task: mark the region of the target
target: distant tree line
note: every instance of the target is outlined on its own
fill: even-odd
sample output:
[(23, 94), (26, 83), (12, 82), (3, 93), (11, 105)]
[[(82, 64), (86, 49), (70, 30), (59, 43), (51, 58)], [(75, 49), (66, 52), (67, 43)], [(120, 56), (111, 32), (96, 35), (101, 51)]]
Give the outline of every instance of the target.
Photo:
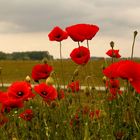
[(43, 58), (47, 58), (49, 60), (54, 58), (52, 57), (54, 56), (50, 55), (48, 51), (34, 51), (20, 52), (6, 53), (0, 51), (0, 60), (42, 60)]

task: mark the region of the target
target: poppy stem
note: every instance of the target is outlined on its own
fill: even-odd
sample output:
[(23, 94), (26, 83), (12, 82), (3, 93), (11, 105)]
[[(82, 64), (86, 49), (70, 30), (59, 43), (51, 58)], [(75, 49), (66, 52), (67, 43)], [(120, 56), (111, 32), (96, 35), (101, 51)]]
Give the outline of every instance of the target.
[(63, 74), (64, 74), (63, 62), (62, 57), (62, 45), (60, 40), (60, 57), (61, 69), (61, 74), (64, 86), (64, 90), (65, 88), (65, 82)]
[(131, 54), (131, 61), (133, 58), (134, 50), (134, 46), (136, 38), (136, 37), (138, 33), (137, 31), (134, 31), (134, 35), (133, 38), (134, 36), (133, 41)]
[[(91, 62), (92, 60), (90, 58), (89, 62), (90, 63), (86, 65), (89, 65), (89, 75), (91, 75), (92, 71), (91, 73), (92, 69), (92, 63)], [(87, 39), (87, 47), (89, 50), (90, 51), (89, 45), (89, 41)]]
[(80, 42), (78, 40), (78, 45), (80, 48)]
[(87, 39), (87, 47), (89, 50), (89, 41)]
[(114, 61), (114, 48), (113, 50), (114, 46), (114, 42), (112, 41), (111, 40), (110, 45), (112, 49), (112, 64)]

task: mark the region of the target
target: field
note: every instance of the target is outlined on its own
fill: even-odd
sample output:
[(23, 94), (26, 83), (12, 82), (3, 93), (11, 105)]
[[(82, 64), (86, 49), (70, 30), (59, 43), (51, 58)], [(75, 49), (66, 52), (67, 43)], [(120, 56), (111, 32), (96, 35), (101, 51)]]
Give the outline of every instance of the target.
[[(64, 91), (64, 97), (62, 97), (60, 88), (56, 83), (57, 90), (59, 95), (57, 99), (49, 103), (43, 101), (43, 98), (33, 90), (36, 95), (36, 97), (28, 101), (24, 101), (24, 108), (14, 108), (9, 112), (9, 108), (6, 108), (4, 113), (0, 113), (0, 139), (3, 140), (132, 140), (139, 140), (140, 136), (140, 124), (139, 120), (140, 114), (139, 107), (140, 109), (140, 97), (130, 85), (127, 86), (121, 94), (117, 94), (113, 100), (110, 95), (109, 90), (103, 91), (97, 91), (93, 88), (89, 88), (89, 86), (104, 86), (103, 80), (102, 67), (105, 60), (91, 60), (88, 64), (84, 66), (78, 67), (78, 75), (76, 74), (75, 80), (79, 80), (81, 85), (85, 85), (86, 86), (85, 90), (73, 91), (66, 89)], [(2, 67), (1, 76), (3, 83), (12, 83), (15, 81), (23, 81), (27, 75), (31, 76), (31, 71), (33, 66), (39, 63), (43, 63), (40, 61), (0, 61), (0, 67)], [(63, 60), (63, 74), (65, 81), (66, 86), (70, 82), (74, 73), (78, 66), (70, 60)], [(63, 80), (60, 81), (62, 74), (61, 64), (59, 60), (49, 61), (48, 64), (53, 66), (55, 73), (53, 77), (55, 81), (56, 78), (58, 83), (63, 85)], [(27, 109), (32, 110), (32, 112), (27, 113), (21, 117), (18, 116)], [(7, 91), (6, 87), (1, 87), (1, 91)], [(122, 80), (121, 84), (122, 83), (128, 84), (127, 82)], [(35, 83), (32, 79), (30, 83)], [(92, 74), (92, 77), (87, 76)], [(43, 79), (42, 82), (46, 82)]]
[[(11, 83), (15, 81), (21, 81), (26, 79), (24, 78), (28, 75), (31, 76), (32, 67), (36, 64), (43, 63), (40, 61), (3, 61), (1, 59), (0, 64), (1, 69), (2, 67), (2, 78), (4, 83)], [(84, 85), (86, 84), (85, 79), (88, 73), (93, 76), (92, 79), (94, 81), (95, 85), (99, 85), (97, 86), (103, 85), (102, 78), (103, 77), (102, 70), (102, 65), (104, 61), (102, 60), (92, 60), (88, 65), (80, 68), (79, 71), (78, 79), (80, 80), (82, 85)], [(64, 71), (63, 75), (65, 80), (65, 83), (67, 83), (72, 80), (71, 79), (75, 70), (78, 66), (70, 60), (64, 60), (63, 63)], [(61, 83), (63, 84), (61, 80), (61, 65), (59, 60), (52, 60), (54, 61), (49, 61), (48, 64), (52, 65), (55, 71), (60, 82)]]

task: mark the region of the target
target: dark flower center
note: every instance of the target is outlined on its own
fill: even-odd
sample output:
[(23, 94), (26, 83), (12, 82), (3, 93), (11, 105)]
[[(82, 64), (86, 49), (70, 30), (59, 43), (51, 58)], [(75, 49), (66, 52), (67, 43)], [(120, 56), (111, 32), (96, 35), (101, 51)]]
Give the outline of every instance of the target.
[(47, 95), (47, 92), (46, 91), (42, 91), (41, 94), (43, 95)]
[(21, 91), (20, 91), (16, 94), (19, 96), (23, 96), (24, 93)]
[(60, 38), (62, 36), (59, 34), (55, 36), (57, 37), (55, 38)]
[(81, 53), (80, 51), (77, 55), (78, 58), (81, 58), (83, 55), (82, 51)]

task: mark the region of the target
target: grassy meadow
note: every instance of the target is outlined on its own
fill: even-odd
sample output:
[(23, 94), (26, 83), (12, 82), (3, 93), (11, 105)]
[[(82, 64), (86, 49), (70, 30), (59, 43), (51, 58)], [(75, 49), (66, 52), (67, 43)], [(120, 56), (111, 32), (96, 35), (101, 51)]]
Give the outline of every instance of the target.
[[(14, 108), (8, 113), (0, 114), (0, 140), (139, 140), (140, 138), (140, 119), (139, 121), (140, 113), (139, 109), (140, 107), (140, 95), (138, 94), (129, 86), (124, 90), (122, 94), (118, 94), (116, 99), (112, 100), (109, 100), (110, 94), (108, 90), (104, 91), (97, 91), (93, 88), (89, 89), (88, 86), (91, 85), (100, 86), (104, 85), (102, 78), (103, 76), (102, 71), (102, 67), (104, 60), (93, 60), (83, 67), (78, 68), (78, 74), (75, 78), (76, 80), (78, 79), (82, 85), (86, 85), (88, 87), (83, 91), (81, 91), (74, 93), (68, 90), (64, 90), (65, 96), (62, 100), (58, 98), (49, 104), (43, 101), (41, 97), (37, 93), (35, 98), (24, 103), (24, 107), (20, 109)], [(24, 80), (27, 75), (31, 76), (31, 72), (32, 68), (35, 64), (42, 63), (41, 61), (0, 61), (0, 67), (2, 67), (1, 77), (4, 83), (11, 83), (15, 81), (20, 81)], [(77, 65), (70, 60), (64, 60), (63, 63), (64, 70), (63, 71), (63, 75), (65, 80), (65, 84), (71, 81), (73, 74), (77, 68)], [(55, 74), (52, 76), (59, 81), (60, 85), (64, 83), (61, 80), (61, 65), (59, 60), (55, 60), (47, 62), (54, 67)], [(33, 117), (31, 121), (26, 121), (19, 117), (19, 114), (25, 110), (30, 108), (33, 112)], [(92, 77), (87, 77), (87, 75), (92, 75)], [(4, 121), (8, 121), (4, 125)], [(2, 89), (0, 90), (6, 90), (6, 88)], [(31, 83), (35, 83), (32, 80)]]
[[(0, 66), (2, 69), (1, 77), (4, 83), (11, 83), (15, 81), (20, 81), (24, 80), (27, 75), (31, 76), (31, 72), (32, 68), (35, 64), (42, 63), (42, 61), (31, 61), (27, 60), (21, 61), (22, 60), (17, 61), (7, 60), (0, 61)], [(86, 81), (87, 74), (93, 75), (92, 76), (92, 80), (95, 84), (96, 85), (103, 85), (102, 80), (103, 75), (102, 72), (102, 65), (104, 61), (102, 60), (91, 60), (88, 65), (79, 68), (79, 73), (76, 79), (80, 80), (81, 85), (86, 85), (87, 82)], [(78, 66), (70, 60), (63, 60), (63, 64), (64, 70), (63, 75), (65, 80), (65, 84), (66, 84), (71, 81), (72, 77), (74, 72)], [(63, 83), (61, 80), (61, 64), (59, 60), (51, 60), (53, 61), (49, 61), (48, 64), (52, 65), (57, 76), (58, 81), (63, 84)]]

